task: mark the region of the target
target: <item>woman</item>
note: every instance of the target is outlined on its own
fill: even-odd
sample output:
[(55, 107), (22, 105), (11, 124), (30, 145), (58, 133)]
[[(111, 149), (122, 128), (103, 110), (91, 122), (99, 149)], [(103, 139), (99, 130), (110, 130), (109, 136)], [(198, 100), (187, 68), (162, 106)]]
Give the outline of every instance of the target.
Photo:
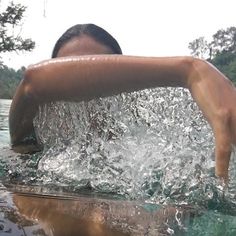
[(67, 101), (87, 101), (94, 98), (110, 96), (118, 93), (135, 91), (147, 88), (172, 86), (173, 87), (184, 87), (189, 89), (193, 97), (202, 111), (212, 128), (215, 137), (216, 175), (227, 181), (228, 177), (228, 170), (232, 144), (236, 144), (236, 110), (234, 103), (236, 96), (235, 89), (228, 79), (210, 64), (205, 61), (189, 57), (171, 57), (155, 58), (124, 56), (113, 54), (121, 54), (121, 50), (117, 42), (112, 36), (102, 29), (92, 24), (86, 25), (78, 25), (74, 26), (64, 33), (55, 46), (53, 53), (53, 59), (45, 61), (35, 65), (30, 66), (26, 71), (25, 76), (18, 88), (15, 95), (10, 109), (9, 124), (11, 140), (13, 149), (17, 152), (33, 152), (39, 150), (40, 148), (34, 134), (33, 121), (40, 105), (50, 102), (62, 100)]

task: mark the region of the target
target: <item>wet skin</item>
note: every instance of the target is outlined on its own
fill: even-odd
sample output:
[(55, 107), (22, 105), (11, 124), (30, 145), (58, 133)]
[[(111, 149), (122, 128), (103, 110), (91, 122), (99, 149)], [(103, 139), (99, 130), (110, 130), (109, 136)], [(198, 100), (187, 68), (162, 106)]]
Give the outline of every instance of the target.
[[(178, 223), (177, 219), (181, 222), (191, 221), (194, 216), (198, 214), (197, 211), (187, 206), (178, 208), (169, 206), (167, 207), (159, 207), (155, 210), (147, 210), (144, 203), (142, 203), (131, 201), (126, 201), (86, 197), (81, 196), (73, 197), (46, 196), (27, 194), (19, 194), (17, 193), (13, 195), (13, 200), (20, 213), (29, 220), (37, 222), (38, 226), (48, 235), (59, 236), (63, 235), (100, 236), (112, 235), (117, 236), (133, 235), (135, 236), (155, 233), (155, 235), (166, 232), (167, 228), (176, 227)], [(176, 229), (175, 233), (180, 233), (182, 229)]]

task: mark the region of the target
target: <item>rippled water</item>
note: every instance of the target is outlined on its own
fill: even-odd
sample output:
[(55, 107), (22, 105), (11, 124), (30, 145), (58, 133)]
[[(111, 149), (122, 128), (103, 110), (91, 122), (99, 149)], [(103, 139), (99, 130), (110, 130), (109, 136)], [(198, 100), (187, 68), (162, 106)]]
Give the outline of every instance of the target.
[[(46, 147), (38, 166), (41, 172), (46, 173), (41, 179), (44, 183), (73, 184), (75, 188), (90, 187), (97, 191), (118, 193), (132, 199), (148, 199), (154, 202), (163, 203), (171, 201), (179, 203), (197, 202), (205, 205), (223, 198), (222, 188), (214, 176), (214, 143), (212, 131), (186, 89), (178, 88), (160, 89), (148, 90), (85, 102), (68, 104), (64, 103), (53, 104), (41, 108), (40, 112), (35, 121), (39, 138)], [(232, 154), (230, 174), (231, 180), (228, 196), (233, 203), (235, 203), (235, 159)]]
[(2, 148), (4, 146), (9, 146), (9, 139), (8, 122), (8, 117), (9, 109), (11, 102), (11, 100), (0, 100), (0, 148)]
[[(45, 147), (43, 153), (31, 155), (13, 155), (3, 148), (3, 154), (0, 164), (2, 176), (9, 181), (19, 182), (29, 185), (34, 184), (63, 187), (63, 191), (76, 192), (84, 190), (121, 196), (126, 199), (141, 200), (147, 203), (156, 204), (194, 205), (209, 210), (205, 220), (203, 216), (194, 222), (191, 229), (193, 233), (187, 235), (200, 235), (201, 227), (210, 226), (208, 233), (203, 235), (216, 235), (210, 232), (220, 232), (216, 229), (217, 223), (226, 230), (226, 225), (229, 231), (228, 235), (235, 235), (236, 222), (232, 221), (231, 216), (225, 218), (222, 214), (236, 215), (236, 181), (235, 158), (233, 153), (231, 158), (230, 171), (230, 186), (226, 192), (214, 175), (214, 138), (210, 128), (187, 90), (179, 88), (158, 88), (160, 89), (147, 90), (79, 103), (64, 103), (60, 102), (41, 107), (38, 115), (34, 121), (38, 137)], [(5, 131), (5, 137), (1, 141), (3, 147), (10, 141)], [(222, 222), (217, 222), (217, 218)]]

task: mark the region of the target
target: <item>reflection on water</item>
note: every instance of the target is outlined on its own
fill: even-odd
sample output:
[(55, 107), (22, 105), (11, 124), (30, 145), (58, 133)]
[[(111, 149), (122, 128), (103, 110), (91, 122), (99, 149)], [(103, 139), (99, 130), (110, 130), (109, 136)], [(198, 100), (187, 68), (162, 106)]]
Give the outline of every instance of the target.
[(0, 190), (0, 235), (47, 235), (62, 236), (66, 235), (97, 236), (123, 236), (127, 235), (134, 236), (166, 236), (170, 235), (183, 236), (215, 235), (234, 236), (236, 232), (236, 217), (233, 215), (225, 215), (216, 211), (202, 209), (197, 206), (191, 206), (187, 205), (175, 206), (171, 205), (163, 206), (151, 203), (147, 203), (139, 201), (128, 201), (113, 199), (110, 197), (105, 197), (86, 195), (70, 195), (63, 193), (51, 193), (50, 189), (39, 189), (27, 186), (26, 189), (31, 193), (26, 193), (24, 188), (17, 186), (11, 186), (7, 189), (15, 192), (10, 194), (3, 186)]
[[(185, 231), (183, 226), (177, 223), (186, 218), (186, 224), (190, 217), (198, 216), (202, 211), (187, 206), (175, 208), (174, 206), (163, 207), (156, 205), (132, 201), (115, 200), (108, 198), (93, 197), (84, 195), (75, 196), (65, 195), (58, 196), (48, 195), (26, 194), (19, 192), (12, 195), (13, 203), (25, 218), (37, 221), (38, 227), (42, 227), (46, 235), (51, 235), (50, 232), (53, 231), (53, 235), (94, 235), (98, 236), (113, 235), (160, 235), (157, 233), (162, 233), (175, 230), (176, 235), (182, 235)], [(52, 209), (48, 211), (49, 206)]]

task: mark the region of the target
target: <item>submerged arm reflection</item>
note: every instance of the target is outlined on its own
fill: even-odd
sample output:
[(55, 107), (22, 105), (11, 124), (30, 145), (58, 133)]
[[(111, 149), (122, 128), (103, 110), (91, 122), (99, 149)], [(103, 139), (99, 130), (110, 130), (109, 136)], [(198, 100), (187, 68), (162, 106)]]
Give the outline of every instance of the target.
[(35, 196), (15, 194), (13, 198), (14, 202), (20, 213), (29, 219), (37, 222), (48, 235), (58, 236), (65, 235), (101, 236), (112, 235), (116, 236), (135, 235), (144, 235), (148, 232), (153, 232), (160, 233), (166, 232), (167, 228), (178, 225), (179, 221), (186, 219), (190, 220), (193, 215), (193, 210), (191, 209), (186, 210), (173, 208), (175, 207), (162, 208), (151, 211), (147, 211), (140, 205), (127, 201), (118, 201), (80, 197), (73, 199), (65, 199), (58, 197)]

